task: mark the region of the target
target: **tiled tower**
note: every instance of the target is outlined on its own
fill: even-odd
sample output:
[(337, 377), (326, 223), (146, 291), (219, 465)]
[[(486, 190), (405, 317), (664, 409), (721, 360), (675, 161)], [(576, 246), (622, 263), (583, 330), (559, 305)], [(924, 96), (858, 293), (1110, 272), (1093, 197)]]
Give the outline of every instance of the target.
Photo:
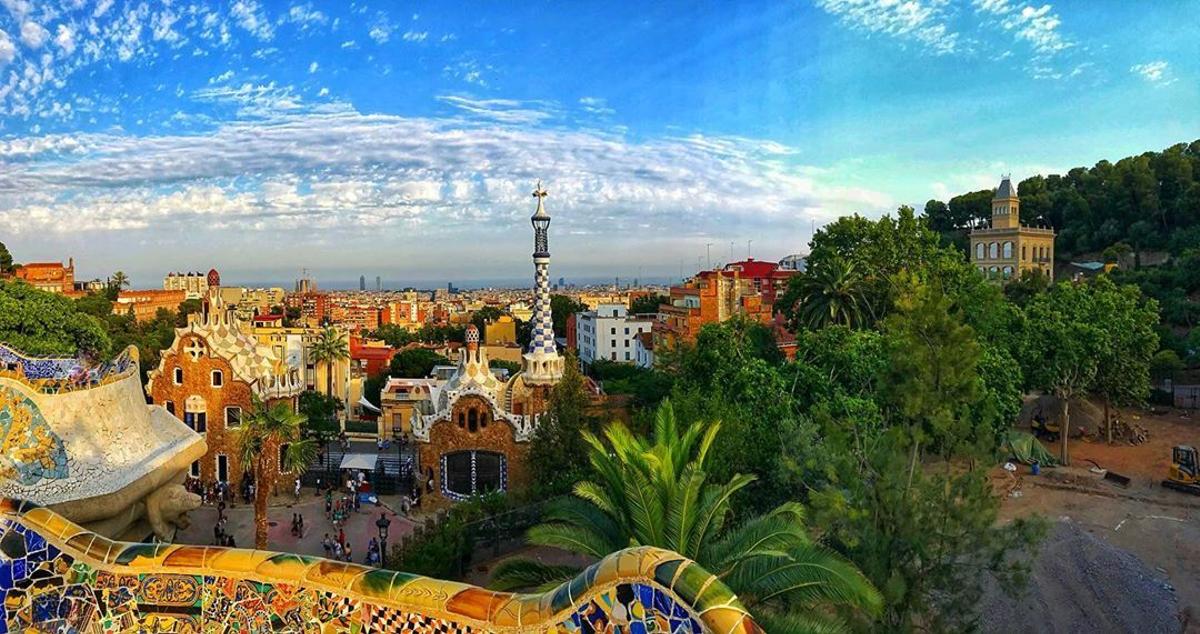
[(533, 256), (535, 267), (534, 308), (530, 346), (523, 357), (523, 370), (526, 383), (533, 385), (547, 385), (556, 383), (563, 374), (563, 360), (557, 353), (555, 344), (551, 309), (549, 268), (550, 256), (548, 245), (548, 229), (551, 219), (544, 209), (544, 198), (548, 195), (539, 182), (532, 195), (537, 199), (537, 208), (531, 220), (535, 233), (535, 249)]

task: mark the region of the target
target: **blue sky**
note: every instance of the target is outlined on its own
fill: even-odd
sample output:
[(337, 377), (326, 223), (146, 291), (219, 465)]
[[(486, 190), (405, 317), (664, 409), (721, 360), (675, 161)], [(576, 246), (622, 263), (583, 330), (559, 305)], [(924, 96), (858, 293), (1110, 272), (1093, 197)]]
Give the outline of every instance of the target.
[(287, 280), (306, 266), (320, 278), (356, 280), (359, 273), (400, 281), (521, 277), (529, 270), (531, 190), (540, 177), (549, 191), (555, 276), (675, 275), (694, 266), (711, 242), (714, 262), (747, 253), (774, 259), (803, 250), (813, 228), (843, 213), (878, 215), (898, 206), (993, 185), (1003, 171), (1021, 178), (1200, 138), (1200, 1), (1020, 3), (1012, 0), (828, 0), (730, 3), (494, 2), (469, 3), (53, 0), (0, 0), (0, 237), (20, 261), (75, 258), (83, 276), (99, 276), (121, 267), (141, 286), (154, 286), (167, 270), (220, 268), (232, 280)]

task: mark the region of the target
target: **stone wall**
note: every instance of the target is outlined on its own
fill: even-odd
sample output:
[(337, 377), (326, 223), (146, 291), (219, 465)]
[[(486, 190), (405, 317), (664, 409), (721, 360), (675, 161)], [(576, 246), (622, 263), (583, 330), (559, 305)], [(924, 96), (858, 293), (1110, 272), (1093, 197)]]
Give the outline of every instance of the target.
[[(507, 464), (508, 490), (520, 489), (528, 486), (529, 479), (527, 462), (528, 444), (516, 442), (513, 426), (501, 420), (496, 420), (494, 412), (486, 400), (468, 395), (458, 399), (453, 407), (449, 419), (438, 420), (430, 428), (428, 443), (419, 443), (420, 463), (426, 479), (432, 472), (434, 500), (442, 497), (441, 457), (446, 454), (466, 450), (489, 451), (504, 454)], [(471, 431), (468, 422), (469, 411), (476, 410), (477, 421), (481, 415), (487, 415), (487, 425), (478, 424), (475, 431)], [(462, 416), (462, 425), (458, 424)]]
[(286, 631), (334, 634), (376, 632), (498, 633), (537, 632), (670, 632), (678, 634), (757, 634), (763, 631), (724, 583), (694, 563), (670, 551), (645, 547), (628, 549), (606, 556), (571, 581), (543, 594), (500, 593), (465, 584), (293, 554), (211, 547), (115, 542), (88, 532), (48, 510), (0, 498), (0, 632), (148, 632), (165, 633)]

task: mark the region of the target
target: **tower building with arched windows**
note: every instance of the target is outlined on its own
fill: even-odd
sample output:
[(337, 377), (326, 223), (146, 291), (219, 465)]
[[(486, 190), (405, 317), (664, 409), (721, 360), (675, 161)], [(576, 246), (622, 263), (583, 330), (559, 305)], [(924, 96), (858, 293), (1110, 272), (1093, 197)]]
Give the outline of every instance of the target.
[(537, 198), (537, 209), (531, 219), (534, 230), (534, 308), (531, 320), (531, 341), (522, 359), (522, 370), (511, 376), (499, 375), (492, 370), (477, 327), (469, 324), (454, 374), (444, 383), (422, 384), (429, 397), (419, 399), (411, 411), (410, 428), (418, 449), (418, 460), (424, 492), (436, 500), (456, 501), (490, 491), (504, 491), (524, 487), (528, 481), (527, 456), (533, 433), (548, 404), (550, 391), (563, 375), (564, 361), (558, 354), (554, 336), (550, 304), (548, 228), (550, 221), (543, 202), (547, 194), (540, 183), (532, 195)]
[(1020, 202), (1017, 191), (1009, 176), (1004, 176), (992, 199), (992, 211), (990, 225), (985, 228), (972, 229), (970, 236), (970, 259), (985, 276), (1002, 282), (1019, 276), (1025, 271), (1038, 271), (1053, 281), (1054, 249), (1055, 233), (1053, 229), (1027, 226), (1020, 224)]

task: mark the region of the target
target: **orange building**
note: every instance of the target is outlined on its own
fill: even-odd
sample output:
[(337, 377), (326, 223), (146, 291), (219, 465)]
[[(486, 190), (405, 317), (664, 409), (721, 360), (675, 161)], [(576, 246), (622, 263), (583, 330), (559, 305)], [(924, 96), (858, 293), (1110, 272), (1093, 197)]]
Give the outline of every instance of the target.
[(61, 262), (49, 262), (27, 263), (20, 266), (15, 272), (15, 276), (38, 289), (44, 291), (76, 297), (82, 296), (84, 293), (75, 290), (75, 276), (73, 258), (69, 258), (68, 263), (65, 267)]
[(702, 271), (681, 286), (671, 287), (669, 303), (659, 306), (658, 321), (654, 326), (655, 348), (671, 347), (678, 342), (693, 342), (704, 325), (723, 322), (738, 314), (763, 324), (770, 323), (774, 305), (764, 300), (763, 288), (756, 288), (755, 279), (742, 277), (739, 267), (722, 270)]
[[(188, 327), (177, 328), (172, 346), (163, 351), (159, 365), (149, 373), (146, 390), (155, 404), (161, 405), (206, 439), (208, 450), (202, 458), (191, 465), (190, 474), (205, 482), (226, 481), (237, 489), (250, 466), (240, 464), (237, 450), (238, 428), (251, 413), (255, 395), (266, 403), (287, 402), (294, 406), (304, 384), (298, 370), (290, 366), (271, 346), (263, 345), (244, 332), (232, 306), (226, 306), (216, 290), (209, 293), (200, 312), (192, 315)], [(278, 472), (280, 447), (273, 447), (267, 463)]]
[(173, 314), (177, 312), (179, 306), (186, 298), (186, 290), (164, 290), (150, 289), (148, 290), (138, 290), (120, 291), (112, 308), (113, 314), (126, 315), (132, 308), (136, 321), (141, 322), (153, 320), (159, 309), (165, 309)]
[(285, 298), (285, 307), (300, 310), (300, 318), (307, 326), (321, 326), (330, 315), (330, 299), (328, 294), (314, 291), (305, 291), (303, 292), (289, 293)]

